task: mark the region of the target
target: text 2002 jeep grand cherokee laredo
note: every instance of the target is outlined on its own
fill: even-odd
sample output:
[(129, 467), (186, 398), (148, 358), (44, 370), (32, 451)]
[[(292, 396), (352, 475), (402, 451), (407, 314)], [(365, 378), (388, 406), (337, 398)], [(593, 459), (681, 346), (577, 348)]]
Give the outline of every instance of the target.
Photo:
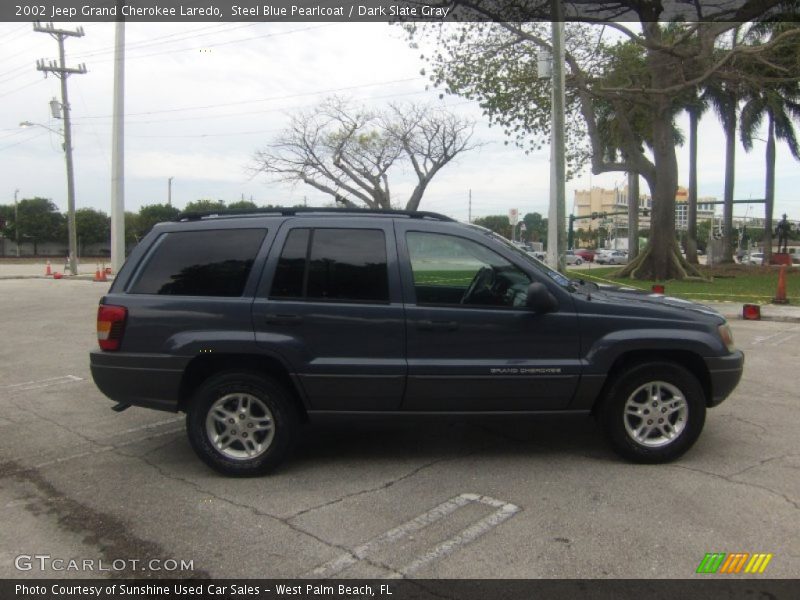
[(100, 350), (91, 353), (91, 371), (97, 386), (122, 409), (130, 405), (185, 413), (189, 440), (202, 461), (228, 475), (254, 475), (271, 470), (285, 457), (301, 421), (320, 413), (427, 414), (594, 412), (616, 452), (633, 461), (655, 463), (677, 458), (693, 445), (703, 428), (707, 408), (721, 403), (737, 385), (743, 369), (743, 354), (734, 348), (731, 331), (720, 314), (696, 304), (630, 290), (606, 289), (565, 278), (489, 231), (432, 213), (293, 209), (269, 213), (181, 215), (176, 222), (157, 225), (133, 251), (99, 306), (97, 325)]

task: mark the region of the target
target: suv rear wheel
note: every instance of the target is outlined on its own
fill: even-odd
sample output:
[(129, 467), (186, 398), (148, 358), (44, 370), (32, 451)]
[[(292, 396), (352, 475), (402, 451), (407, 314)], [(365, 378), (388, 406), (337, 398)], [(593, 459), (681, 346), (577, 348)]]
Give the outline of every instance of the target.
[(288, 392), (275, 381), (250, 372), (227, 371), (213, 376), (201, 385), (188, 408), (186, 422), (189, 440), (197, 455), (207, 464), (218, 471), (231, 476), (252, 476), (264, 474), (274, 469), (286, 456), (296, 433), (298, 420)]
[(646, 463), (659, 463), (674, 460), (686, 452), (697, 440), (704, 425), (706, 409), (705, 397), (700, 383), (692, 373), (680, 365), (666, 362), (649, 362), (634, 366), (618, 377), (608, 390), (599, 413), (600, 420), (614, 450), (622, 456), (635, 462)]

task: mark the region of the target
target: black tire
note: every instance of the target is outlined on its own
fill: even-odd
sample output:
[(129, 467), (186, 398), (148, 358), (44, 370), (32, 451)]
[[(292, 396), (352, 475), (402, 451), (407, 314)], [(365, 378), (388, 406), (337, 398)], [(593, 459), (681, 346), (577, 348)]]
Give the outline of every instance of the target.
[(599, 420), (612, 447), (622, 457), (637, 463), (660, 463), (672, 461), (684, 454), (697, 440), (704, 426), (706, 410), (705, 394), (697, 378), (682, 366), (669, 362), (647, 362), (634, 365), (618, 376), (608, 389), (598, 412)]
[(578, 258), (575, 262), (576, 266), (578, 266), (582, 265), (583, 262), (582, 259)]
[[(227, 371), (212, 376), (199, 387), (188, 407), (186, 421), (188, 438), (197, 456), (215, 470), (228, 476), (243, 477), (263, 475), (275, 469), (286, 457), (295, 439), (299, 420), (291, 395), (285, 388), (274, 380), (247, 371)], [(213, 407), (215, 415), (209, 415)]]

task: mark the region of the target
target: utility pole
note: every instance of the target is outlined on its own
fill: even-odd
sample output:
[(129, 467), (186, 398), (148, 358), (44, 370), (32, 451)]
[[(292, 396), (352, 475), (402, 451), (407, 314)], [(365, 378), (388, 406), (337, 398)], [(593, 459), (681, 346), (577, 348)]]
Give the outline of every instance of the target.
[(472, 224), (472, 192), (470, 188), (469, 191), (469, 199), (468, 218), (468, 222)]
[(64, 149), (66, 161), (67, 179), (68, 209), (69, 265), (71, 275), (77, 275), (77, 240), (75, 216), (74, 177), (73, 168), (71, 130), (70, 111), (67, 88), (67, 78), (73, 74), (84, 74), (88, 71), (83, 63), (76, 68), (66, 68), (64, 42), (66, 37), (81, 37), (85, 34), (81, 26), (75, 31), (55, 28), (52, 22), (43, 26), (37, 21), (34, 25), (34, 31), (49, 34), (59, 43), (59, 63), (50, 60), (47, 65), (43, 59), (37, 61), (37, 70), (44, 72), (46, 78), (48, 73), (54, 73), (61, 81), (61, 89), (64, 126)]
[(564, 26), (561, 0), (552, 0), (552, 89), (551, 161), (550, 202), (549, 208), (547, 261), (551, 267), (563, 272), (565, 268), (565, 252), (566, 248), (564, 231), (566, 214), (565, 209), (565, 143), (564, 139), (565, 113), (565, 77), (564, 72), (565, 56), (563, 42)]
[(19, 190), (15, 188), (14, 197), (14, 210), (15, 208), (14, 217), (15, 238), (16, 248), (16, 255), (19, 259), (20, 255), (20, 241), (18, 219), (18, 203), (17, 199)]
[(171, 206), (172, 186), (172, 182), (174, 178), (175, 177), (169, 177), (168, 180), (168, 197), (167, 202), (168, 206)]
[(112, 136), (111, 208), (111, 261), (113, 273), (118, 274), (122, 267), (125, 259), (124, 183), (124, 58), (125, 26), (124, 21), (118, 21), (116, 25), (115, 38), (115, 49)]

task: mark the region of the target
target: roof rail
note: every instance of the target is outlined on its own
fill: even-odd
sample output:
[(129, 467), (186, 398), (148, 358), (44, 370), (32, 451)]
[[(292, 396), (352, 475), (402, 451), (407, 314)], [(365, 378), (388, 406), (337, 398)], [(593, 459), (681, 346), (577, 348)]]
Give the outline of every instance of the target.
[(274, 215), (289, 216), (320, 213), (327, 214), (353, 214), (397, 216), (404, 216), (410, 218), (429, 219), (442, 221), (455, 222), (455, 219), (435, 212), (381, 209), (344, 208), (300, 207), (286, 208), (280, 207), (272, 208), (240, 209), (228, 209), (192, 212), (182, 212), (175, 217), (175, 221), (192, 221), (210, 218), (222, 218), (242, 216)]

